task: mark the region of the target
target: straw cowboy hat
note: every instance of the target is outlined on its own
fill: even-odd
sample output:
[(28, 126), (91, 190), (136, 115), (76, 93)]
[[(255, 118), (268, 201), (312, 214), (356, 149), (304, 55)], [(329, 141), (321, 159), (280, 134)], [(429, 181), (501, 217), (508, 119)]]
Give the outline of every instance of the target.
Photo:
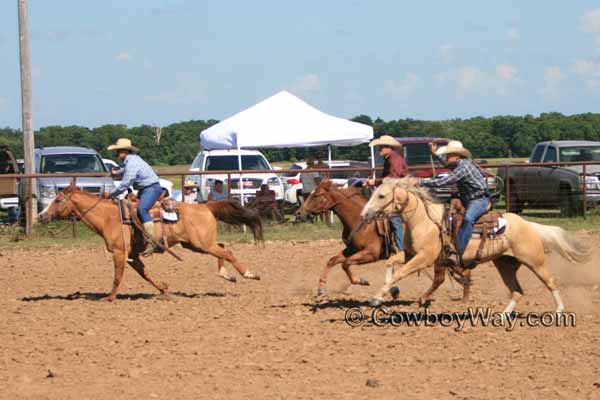
[(471, 152), (463, 146), (463, 144), (459, 141), (451, 141), (446, 145), (441, 147), (436, 150), (436, 155), (440, 156), (443, 155), (455, 154), (461, 156), (465, 158), (471, 158), (472, 156)]
[(393, 148), (397, 148), (402, 147), (402, 144), (396, 140), (396, 139), (391, 136), (387, 135), (384, 135), (379, 138), (372, 141), (369, 144), (370, 147), (379, 146), (388, 146)]
[(197, 186), (195, 182), (191, 180), (186, 180), (183, 186), (185, 188), (195, 188)]
[(131, 140), (126, 138), (119, 138), (115, 144), (110, 144), (107, 148), (109, 151), (114, 150), (129, 150), (134, 152), (138, 152), (139, 150), (137, 147), (133, 146)]

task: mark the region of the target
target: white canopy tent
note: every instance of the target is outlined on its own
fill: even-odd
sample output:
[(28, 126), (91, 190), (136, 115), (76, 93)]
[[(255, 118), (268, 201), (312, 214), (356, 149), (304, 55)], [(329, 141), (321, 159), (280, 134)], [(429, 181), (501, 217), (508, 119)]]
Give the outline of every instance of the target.
[(327, 145), (348, 146), (356, 145), (369, 141), (373, 138), (373, 130), (370, 126), (331, 116), (320, 111), (288, 92), (282, 91), (251, 107), (201, 132), (200, 137), (201, 143), (205, 149), (258, 148), (269, 147), (273, 148), (319, 146)]
[[(331, 162), (331, 145), (342, 146), (352, 146), (367, 142), (373, 139), (373, 130), (370, 126), (329, 115), (313, 107), (297, 97), (286, 91), (282, 91), (261, 102), (236, 114), (229, 118), (204, 130), (200, 134), (200, 140), (203, 147), (208, 150), (242, 148), (274, 148), (320, 146), (328, 145), (329, 151), (328, 157)], [(373, 149), (371, 147), (371, 164), (374, 165)], [(241, 170), (241, 155), (238, 166)]]

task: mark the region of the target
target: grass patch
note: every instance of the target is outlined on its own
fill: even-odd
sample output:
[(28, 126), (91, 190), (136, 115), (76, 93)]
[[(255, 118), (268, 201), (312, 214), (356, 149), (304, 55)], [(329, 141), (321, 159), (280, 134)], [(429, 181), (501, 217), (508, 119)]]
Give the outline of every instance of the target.
[[(29, 249), (55, 247), (104, 247), (103, 239), (79, 221), (75, 225), (75, 236), (73, 236), (72, 224), (68, 221), (56, 221), (46, 225), (36, 224), (35, 234), (30, 237), (25, 237), (21, 227), (0, 226), (0, 250), (7, 249)], [(264, 223), (264, 237), (266, 241), (299, 241), (329, 239), (341, 239), (342, 225), (336, 218), (331, 226), (323, 222), (274, 224)], [(568, 231), (577, 231), (581, 230), (596, 231), (600, 225), (600, 210), (595, 209), (588, 212), (587, 217), (567, 218), (560, 217), (556, 211), (548, 210), (525, 210), (523, 217), (530, 221), (548, 225), (559, 226)], [(219, 223), (218, 228), (218, 241), (226, 243), (250, 243), (254, 241), (250, 230), (244, 232), (238, 228)], [(503, 212), (498, 206), (496, 211)]]
[[(73, 233), (72, 223), (65, 221), (56, 221), (46, 225), (36, 224), (34, 235), (26, 238), (21, 227), (0, 226), (0, 249), (7, 249), (61, 247), (96, 247), (104, 245), (103, 239), (81, 222), (75, 224), (75, 237)], [(273, 224), (265, 223), (264, 228), (264, 238), (268, 241), (276, 241), (334, 239), (341, 239), (342, 226), (337, 220), (332, 226), (321, 222), (312, 223), (284, 224)], [(242, 229), (219, 223), (218, 228), (218, 240), (227, 243), (250, 243), (254, 241), (249, 229), (244, 233)]]

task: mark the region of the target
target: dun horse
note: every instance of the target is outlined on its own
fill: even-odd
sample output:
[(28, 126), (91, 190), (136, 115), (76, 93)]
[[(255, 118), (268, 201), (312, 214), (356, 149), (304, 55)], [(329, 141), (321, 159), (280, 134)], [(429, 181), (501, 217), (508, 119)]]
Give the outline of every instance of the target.
[[(337, 188), (331, 181), (325, 181), (318, 186), (307, 199), (299, 210), (299, 215), (303, 217), (309, 214), (320, 214), (329, 210), (333, 210), (342, 222), (343, 226), (342, 238), (346, 244), (346, 248), (342, 251), (329, 259), (324, 270), (321, 275), (319, 280), (318, 297), (325, 296), (328, 276), (334, 266), (341, 263), (343, 268), (352, 284), (369, 285), (369, 281), (355, 276), (350, 269), (351, 265), (371, 263), (383, 259), (384, 233), (383, 223), (379, 225), (379, 233), (375, 223), (362, 224), (360, 214), (367, 201), (361, 194), (359, 190), (354, 188), (346, 189)], [(386, 260), (386, 283), (392, 279), (392, 265), (396, 262), (404, 262), (395, 255)], [(468, 286), (464, 286), (464, 295), (468, 297)]]
[[(590, 259), (591, 252), (588, 247), (578, 242), (559, 227), (547, 226), (527, 221), (515, 214), (507, 213), (502, 216), (506, 221), (505, 233), (496, 239), (488, 240), (483, 247), (481, 262), (493, 261), (511, 295), (511, 299), (504, 312), (509, 313), (513, 311), (523, 292), (516, 275), (521, 265), (528, 267), (552, 293), (557, 312), (562, 312), (564, 307), (558, 288), (548, 269), (547, 251), (554, 250), (566, 259), (575, 263), (584, 263)], [(372, 300), (370, 305), (379, 306), (390, 291), (391, 285), (407, 276), (427, 267), (434, 266), (435, 275), (432, 285), (419, 299), (422, 304), (444, 281), (446, 268), (441, 262), (442, 242), (440, 228), (443, 216), (443, 205), (433, 202), (426, 189), (414, 186), (410, 179), (387, 179), (375, 192), (360, 214), (367, 222), (379, 215), (388, 215), (393, 212), (399, 212), (407, 225), (407, 229), (412, 239), (410, 243), (414, 257), (395, 272), (391, 282), (385, 284)], [(475, 258), (479, 245), (479, 239), (471, 239), (463, 257), (466, 263)]]
[[(102, 300), (115, 301), (126, 263), (164, 295), (169, 287), (166, 283), (156, 281), (148, 274), (140, 257), (143, 246), (142, 240), (133, 240), (136, 234), (130, 225), (122, 225), (118, 207), (113, 201), (96, 197), (71, 185), (58, 195), (48, 207), (40, 213), (41, 222), (48, 222), (53, 218), (65, 218), (73, 214), (104, 239), (108, 251), (112, 253), (115, 271), (112, 291)], [(256, 240), (262, 241), (262, 226), (260, 218), (253, 212), (232, 202), (218, 201), (204, 204), (191, 204), (179, 203), (179, 220), (174, 223), (158, 223), (155, 240), (161, 242), (163, 235), (166, 240), (166, 248), (181, 242), (183, 247), (196, 252), (210, 254), (218, 258), (218, 274), (229, 281), (235, 281), (234, 277), (229, 275), (224, 266), (223, 260), (229, 261), (244, 278), (260, 279), (237, 260), (232, 253), (216, 242), (217, 219), (233, 225), (246, 225), (250, 227)]]

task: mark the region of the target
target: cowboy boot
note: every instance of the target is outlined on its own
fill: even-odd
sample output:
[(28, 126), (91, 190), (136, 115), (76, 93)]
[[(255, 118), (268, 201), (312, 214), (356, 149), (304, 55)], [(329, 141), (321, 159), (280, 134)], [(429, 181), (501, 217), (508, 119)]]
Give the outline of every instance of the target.
[(154, 225), (153, 221), (151, 221), (143, 223), (143, 227), (146, 233), (153, 240), (146, 239), (146, 246), (142, 253), (141, 252), (142, 256), (148, 256), (152, 254), (156, 249), (153, 241), (154, 237)]

